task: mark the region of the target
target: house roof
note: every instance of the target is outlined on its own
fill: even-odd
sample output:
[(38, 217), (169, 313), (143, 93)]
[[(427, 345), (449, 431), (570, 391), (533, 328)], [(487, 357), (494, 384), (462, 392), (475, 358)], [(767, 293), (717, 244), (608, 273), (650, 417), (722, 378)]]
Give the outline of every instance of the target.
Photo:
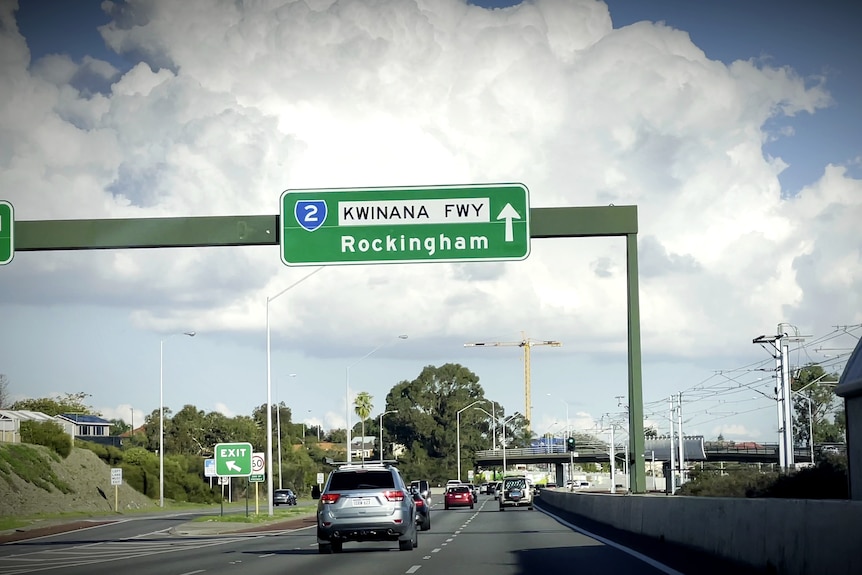
[(111, 426), (111, 422), (104, 419), (98, 416), (86, 414), (61, 414), (58, 416), (67, 419), (76, 423), (81, 423), (103, 425)]
[(55, 419), (45, 413), (26, 410), (0, 410), (0, 420), (20, 420), (43, 421), (52, 421)]

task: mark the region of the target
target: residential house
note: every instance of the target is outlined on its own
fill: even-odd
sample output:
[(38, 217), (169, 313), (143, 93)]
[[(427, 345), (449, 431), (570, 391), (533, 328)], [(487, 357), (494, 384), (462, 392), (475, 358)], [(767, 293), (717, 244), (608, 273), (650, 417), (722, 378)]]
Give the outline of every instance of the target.
[(17, 443), (21, 441), (20, 434), (20, 426), (23, 421), (36, 421), (40, 422), (49, 421), (54, 421), (54, 418), (46, 414), (39, 412), (24, 410), (0, 410), (0, 441), (7, 442)]
[(56, 415), (56, 420), (76, 439), (94, 442), (104, 445), (111, 445), (117, 447), (122, 446), (122, 438), (110, 435), (111, 422), (95, 415), (71, 413)]

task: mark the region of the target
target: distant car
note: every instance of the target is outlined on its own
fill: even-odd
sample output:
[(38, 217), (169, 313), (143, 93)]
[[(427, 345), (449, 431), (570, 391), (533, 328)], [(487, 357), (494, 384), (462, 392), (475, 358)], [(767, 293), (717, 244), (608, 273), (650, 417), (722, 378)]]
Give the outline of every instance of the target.
[(480, 494), (490, 494), (490, 490), (489, 487), (490, 483), (486, 482), (480, 484), (479, 489)]
[(478, 489), (474, 484), (470, 483), (466, 484), (465, 484), (470, 490), (474, 503), (479, 501), (478, 500), (479, 491)]
[(490, 488), (495, 500), (499, 499), (501, 484), (501, 482), (497, 481), (499, 482), (494, 482)]
[(295, 493), (290, 489), (276, 489), (273, 493), (273, 503), (276, 507), (281, 504), (292, 505), (297, 505), (297, 499)]
[(469, 506), (472, 510), (474, 507), (474, 503), (473, 494), (467, 485), (448, 486), (444, 498), (444, 508), (448, 510), (453, 507), (462, 507)]
[(431, 506), (431, 496), (430, 483), (426, 480), (415, 480), (410, 482), (410, 490), (417, 492), (422, 496), (425, 501), (427, 505)]
[(422, 531), (430, 530), (431, 526), (431, 507), (427, 499), (422, 496), (418, 491), (413, 490), (412, 493), (413, 498), (416, 508), (416, 524), (418, 529)]

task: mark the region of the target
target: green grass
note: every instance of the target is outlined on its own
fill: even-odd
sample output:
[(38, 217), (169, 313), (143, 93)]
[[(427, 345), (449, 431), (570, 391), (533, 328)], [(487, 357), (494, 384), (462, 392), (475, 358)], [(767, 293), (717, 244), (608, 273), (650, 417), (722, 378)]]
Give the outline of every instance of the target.
[(249, 509), (249, 514), (247, 517), (244, 513), (232, 513), (224, 515), (202, 516), (194, 518), (192, 522), (220, 522), (256, 524), (295, 519), (313, 515), (316, 511), (316, 507), (298, 507), (296, 508), (275, 510), (271, 518), (265, 510), (255, 515), (253, 509)]
[(0, 517), (0, 531), (3, 531), (15, 529), (26, 526), (30, 524), (30, 522), (22, 519), (10, 517)]
[(17, 444), (0, 444), (0, 474), (12, 485), (11, 475), (15, 474), (25, 481), (49, 492), (55, 489), (66, 494), (73, 493), (74, 489), (56, 476), (50, 464), (50, 459), (57, 456), (46, 450), (39, 450), (33, 446)]

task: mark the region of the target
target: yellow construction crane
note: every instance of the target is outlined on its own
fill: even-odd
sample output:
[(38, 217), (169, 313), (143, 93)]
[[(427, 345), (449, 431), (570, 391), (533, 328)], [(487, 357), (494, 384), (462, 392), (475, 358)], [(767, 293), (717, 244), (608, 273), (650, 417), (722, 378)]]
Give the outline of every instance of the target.
[(524, 348), (524, 368), (525, 390), (525, 408), (524, 415), (527, 421), (527, 430), (529, 433), (531, 422), (531, 382), (530, 349), (534, 346), (544, 346), (561, 347), (561, 342), (549, 340), (540, 341), (527, 338), (522, 330), (522, 340), (515, 342), (483, 342), (465, 343), (463, 347), (487, 347), (516, 346)]

